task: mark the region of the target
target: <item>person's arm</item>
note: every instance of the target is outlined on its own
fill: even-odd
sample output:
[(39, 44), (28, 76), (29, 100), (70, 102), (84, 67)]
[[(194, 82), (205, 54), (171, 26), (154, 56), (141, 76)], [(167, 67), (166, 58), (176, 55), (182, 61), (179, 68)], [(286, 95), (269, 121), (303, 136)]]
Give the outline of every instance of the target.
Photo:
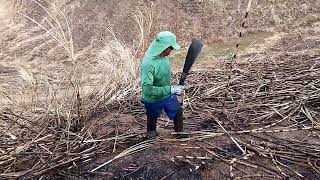
[(158, 87), (153, 85), (154, 79), (154, 74), (153, 76), (154, 69), (152, 65), (150, 64), (143, 64), (141, 67), (141, 75), (142, 91), (148, 96), (152, 96), (156, 98), (158, 97), (160, 98), (169, 95), (171, 92), (171, 86), (166, 86)]

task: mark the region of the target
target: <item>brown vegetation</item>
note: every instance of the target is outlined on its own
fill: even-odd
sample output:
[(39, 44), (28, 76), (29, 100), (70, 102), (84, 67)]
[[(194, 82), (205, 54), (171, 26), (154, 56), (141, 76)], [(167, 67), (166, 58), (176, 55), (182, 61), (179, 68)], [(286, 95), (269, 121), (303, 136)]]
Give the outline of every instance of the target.
[[(298, 178), (315, 179), (320, 178), (319, 150), (320, 110), (320, 77), (319, 4), (316, 0), (252, 1), (245, 29), (239, 29), (248, 1), (184, 0), (168, 1), (128, 1), (120, 0), (100, 1), (72, 0), (54, 1), (38, 0), (26, 1), (20, 0), (12, 1), (0, 0), (0, 9), (14, 8), (12, 13), (0, 14), (0, 43), (0, 123), (0, 177), (6, 179), (23, 178), (74, 179), (137, 178), (162, 179), (267, 179)], [(161, 30), (170, 30), (176, 33), (182, 44), (187, 45), (192, 37), (199, 37), (207, 42), (204, 51), (189, 78), (184, 99), (185, 111), (185, 129), (192, 137), (179, 140), (175, 139), (170, 124), (166, 127), (166, 116), (158, 120), (160, 136), (156, 141), (145, 141), (144, 137), (146, 122), (139, 92), (139, 61), (155, 33)], [(233, 68), (229, 69), (227, 53), (222, 53), (234, 46), (238, 40), (241, 44)], [(172, 59), (183, 57), (184, 48), (180, 54), (175, 54)], [(235, 38), (240, 30), (244, 33), (241, 39)], [(177, 81), (179, 73), (175, 72), (173, 82)]]

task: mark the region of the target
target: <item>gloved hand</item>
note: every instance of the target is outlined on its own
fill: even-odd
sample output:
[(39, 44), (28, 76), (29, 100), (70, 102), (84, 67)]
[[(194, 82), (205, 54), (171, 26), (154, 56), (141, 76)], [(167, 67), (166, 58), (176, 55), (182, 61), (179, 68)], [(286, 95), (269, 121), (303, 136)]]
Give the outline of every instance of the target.
[(183, 85), (179, 85), (177, 86), (172, 86), (171, 89), (171, 94), (178, 95), (182, 95), (184, 91), (184, 86)]

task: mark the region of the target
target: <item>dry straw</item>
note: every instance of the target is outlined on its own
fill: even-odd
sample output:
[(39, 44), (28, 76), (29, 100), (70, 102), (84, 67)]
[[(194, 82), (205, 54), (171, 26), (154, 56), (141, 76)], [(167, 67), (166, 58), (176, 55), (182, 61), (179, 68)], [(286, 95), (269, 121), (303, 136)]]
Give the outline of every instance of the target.
[[(137, 93), (139, 88), (139, 61), (136, 56), (138, 51), (144, 48), (144, 39), (150, 31), (152, 16), (151, 11), (147, 10), (135, 15), (141, 35), (139, 42), (136, 47), (128, 47), (125, 43), (115, 36), (115, 32), (109, 31), (111, 35), (108, 39), (101, 39), (100, 48), (87, 50), (93, 58), (79, 60), (84, 51), (76, 52), (74, 48), (74, 43), (70, 25), (63, 11), (48, 1), (42, 1), (32, 0), (32, 2), (41, 8), (45, 13), (42, 21), (38, 21), (31, 16), (21, 13), (19, 14), (35, 24), (53, 39), (57, 47), (61, 47), (68, 56), (67, 62), (71, 62), (71, 65), (60, 69), (54, 81), (48, 79), (51, 72), (45, 72), (48, 74), (36, 75), (28, 68), (21, 67), (19, 71), (20, 77), (26, 85), (21, 95), (25, 100), (24, 107), (20, 106), (18, 101), (2, 92), (11, 103), (13, 107), (5, 109), (0, 112), (0, 120), (9, 124), (0, 128), (6, 128), (8, 132), (3, 140), (13, 143), (8, 146), (0, 148), (0, 178), (16, 178), (20, 177), (31, 178), (36, 177), (40, 178), (58, 168), (71, 168), (76, 167), (78, 162), (90, 162), (101, 153), (107, 153), (107, 147), (114, 141), (113, 150), (117, 153), (120, 145), (128, 141), (135, 141), (141, 138), (140, 134), (134, 133), (128, 134), (124, 132), (115, 135), (96, 134), (99, 120), (91, 121), (91, 117), (95, 115), (97, 111), (115, 102)], [(136, 153), (149, 147), (148, 141), (131, 147), (115, 157), (115, 159)], [(30, 161), (36, 161), (32, 167), (22, 165)], [(35, 99), (32, 105), (26, 98), (30, 96)], [(147, 18), (143, 17), (146, 13), (150, 13)]]

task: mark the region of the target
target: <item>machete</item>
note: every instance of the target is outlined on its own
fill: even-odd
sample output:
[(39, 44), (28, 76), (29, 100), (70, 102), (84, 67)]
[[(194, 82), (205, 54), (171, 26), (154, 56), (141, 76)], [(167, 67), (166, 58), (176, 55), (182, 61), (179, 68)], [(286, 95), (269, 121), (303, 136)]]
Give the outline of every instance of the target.
[(203, 44), (200, 40), (196, 39), (193, 39), (191, 45), (189, 47), (185, 61), (182, 73), (180, 78), (179, 85), (184, 85), (186, 78), (189, 72), (189, 71), (194, 63), (196, 59), (200, 53), (202, 49), (203, 45)]

